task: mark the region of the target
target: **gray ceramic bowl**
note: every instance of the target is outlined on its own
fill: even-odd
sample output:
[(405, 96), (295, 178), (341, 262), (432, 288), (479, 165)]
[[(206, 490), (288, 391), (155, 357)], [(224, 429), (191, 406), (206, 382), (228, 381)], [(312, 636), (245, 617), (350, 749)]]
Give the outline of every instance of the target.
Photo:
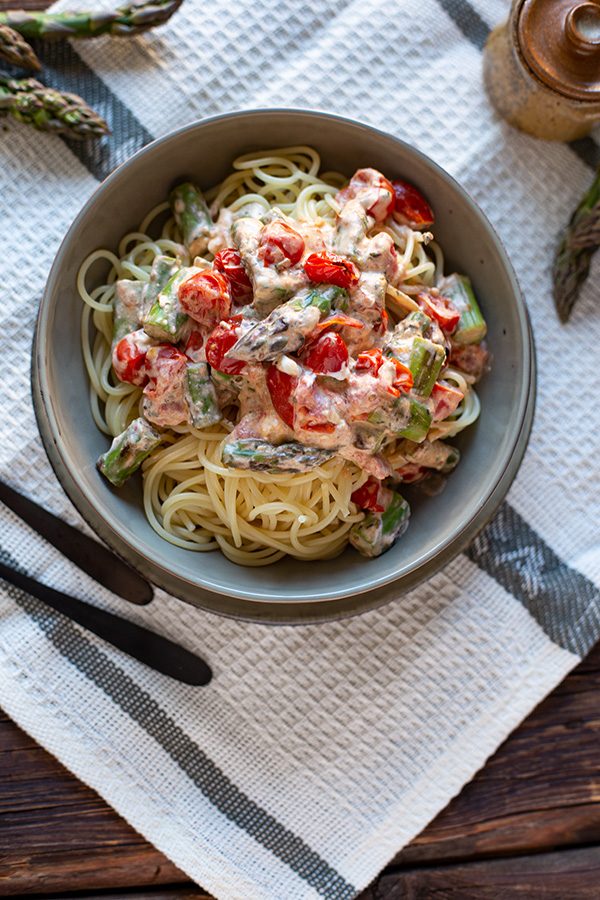
[[(184, 128), (147, 146), (114, 172), (95, 192), (73, 223), (56, 257), (40, 308), (33, 358), (33, 392), (40, 430), (49, 458), (66, 492), (97, 534), (125, 559), (171, 593), (195, 605), (224, 614), (270, 622), (313, 621), (355, 613), (391, 600), (439, 570), (471, 540), (503, 499), (521, 461), (531, 426), (535, 388), (533, 348), (525, 305), (505, 251), (484, 215), (455, 181), (429, 159), (400, 140), (356, 122), (317, 112), (271, 110), (241, 112), (215, 117)], [(456, 439), (464, 457), (440, 496), (415, 500), (409, 529), (398, 544), (379, 559), (368, 561), (350, 549), (334, 561), (310, 563), (286, 560), (266, 568), (241, 568), (218, 553), (199, 554), (179, 549), (159, 538), (148, 525), (142, 509), (139, 476), (117, 492), (95, 470), (95, 461), (108, 443), (94, 425), (88, 406), (88, 382), (79, 347), (81, 304), (74, 285), (81, 260), (98, 247), (116, 248), (121, 235), (135, 228), (150, 208), (164, 200), (172, 183), (181, 176), (194, 177), (205, 189), (224, 178), (234, 157), (254, 149), (310, 143), (321, 153), (324, 167), (351, 175), (357, 167), (373, 166), (391, 178), (404, 177), (417, 185), (429, 198), (436, 211), (435, 233), (446, 254), (449, 266), (470, 274), (488, 322), (494, 369), (478, 387), (483, 409), (478, 423)]]

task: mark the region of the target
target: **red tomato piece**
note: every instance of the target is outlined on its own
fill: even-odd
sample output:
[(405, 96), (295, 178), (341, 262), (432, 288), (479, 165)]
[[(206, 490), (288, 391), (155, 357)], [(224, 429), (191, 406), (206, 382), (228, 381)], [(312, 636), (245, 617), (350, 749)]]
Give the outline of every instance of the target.
[(446, 418), (454, 412), (464, 397), (463, 393), (458, 389), (445, 382), (436, 382), (433, 388), (431, 396), (434, 406), (432, 416), (432, 421), (440, 421)]
[(443, 331), (450, 335), (456, 328), (460, 319), (460, 313), (451, 300), (441, 295), (428, 292), (420, 292), (417, 296), (417, 301), (422, 310), (431, 318), (438, 322)]
[(241, 314), (221, 321), (208, 338), (206, 344), (206, 358), (209, 365), (217, 371), (230, 375), (238, 375), (244, 368), (246, 363), (242, 361), (233, 359), (224, 359), (225, 355), (238, 340), (237, 330), (242, 319)]
[(395, 470), (397, 476), (401, 479), (403, 483), (414, 483), (420, 481), (429, 473), (427, 468), (414, 463), (408, 463)]
[(195, 329), (190, 332), (184, 347), (184, 352), (188, 357), (194, 361), (200, 361), (200, 352), (202, 349), (204, 342), (202, 333), (199, 329)]
[(336, 195), (337, 202), (342, 206), (348, 201), (357, 197), (360, 193), (375, 189), (377, 193), (373, 201), (366, 210), (367, 214), (373, 217), (376, 222), (382, 222), (394, 209), (395, 199), (393, 186), (391, 182), (375, 169), (359, 169), (354, 175), (347, 186)]
[(374, 323), (372, 327), (374, 332), (379, 335), (384, 335), (388, 329), (389, 317), (386, 310), (382, 308), (379, 320)]
[(223, 275), (228, 282), (232, 297), (235, 302), (240, 305), (244, 305), (252, 301), (253, 293), (252, 285), (243, 265), (241, 257), (238, 251), (233, 248), (227, 248), (216, 254), (213, 263), (213, 268), (218, 272)]
[(313, 422), (307, 421), (302, 426), (303, 430), (319, 433), (332, 434), (335, 430), (335, 424), (328, 422), (323, 423), (317, 422)]
[(375, 377), (377, 374), (384, 360), (383, 355), (378, 348), (373, 348), (359, 353), (356, 362), (356, 372), (366, 372)]
[(394, 180), (392, 184), (395, 197), (394, 210), (411, 227), (417, 229), (428, 227), (434, 224), (435, 219), (433, 211), (423, 195), (411, 184), (402, 180)]
[(360, 509), (367, 510), (374, 512), (385, 512), (385, 507), (380, 500), (380, 496), (381, 482), (373, 477), (371, 475), (366, 482), (352, 493), (351, 499)]
[(346, 344), (340, 335), (334, 332), (327, 332), (308, 345), (302, 356), (304, 364), (315, 372), (323, 374), (331, 372), (338, 372), (349, 359), (349, 352)]
[(211, 329), (219, 321), (229, 316), (231, 308), (231, 298), (228, 280), (221, 274), (210, 269), (191, 276), (180, 285), (178, 291), (178, 297), (183, 311), (200, 324)]
[(145, 370), (146, 357), (148, 350), (152, 345), (152, 341), (142, 330), (125, 335), (115, 346), (112, 356), (112, 362), (113, 368), (119, 380), (139, 386), (144, 386), (147, 381), (147, 374)]
[(394, 357), (389, 357), (390, 361), (394, 364), (396, 371), (392, 385), (388, 390), (393, 396), (398, 396), (403, 392), (408, 393), (413, 386), (413, 376), (411, 370)]
[(275, 221), (266, 225), (262, 231), (259, 244), (258, 257), (263, 260), (264, 266), (277, 265), (288, 263), (292, 266), (299, 262), (304, 252), (305, 244), (303, 237), (292, 227), (281, 221)]
[(335, 326), (347, 327), (351, 328), (360, 329), (364, 327), (364, 323), (354, 318), (343, 313), (335, 313), (322, 321), (315, 326), (314, 332), (322, 332), (334, 327)]
[(310, 280), (316, 283), (325, 283), (348, 289), (356, 285), (359, 279), (359, 270), (351, 261), (341, 256), (323, 252), (309, 255), (304, 264), (304, 270)]
[(273, 365), (270, 365), (267, 371), (266, 378), (267, 385), (273, 406), (278, 415), (290, 428), (294, 428), (294, 407), (291, 399), (297, 383), (297, 379), (286, 373), (282, 372)]

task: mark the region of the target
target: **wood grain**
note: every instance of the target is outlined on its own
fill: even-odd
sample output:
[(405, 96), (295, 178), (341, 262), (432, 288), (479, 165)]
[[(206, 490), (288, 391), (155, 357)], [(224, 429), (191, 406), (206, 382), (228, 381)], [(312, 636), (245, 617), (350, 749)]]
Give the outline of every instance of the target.
[[(572, 898), (600, 895), (600, 646), (533, 712), (462, 792), (413, 843), (404, 849), (364, 897), (381, 898), (501, 898), (538, 896)], [(137, 888), (133, 898), (205, 900), (207, 896), (188, 882), (185, 875), (133, 830), (91, 790), (80, 783), (5, 716), (0, 716), (0, 882), (4, 896), (49, 893), (112, 891)]]

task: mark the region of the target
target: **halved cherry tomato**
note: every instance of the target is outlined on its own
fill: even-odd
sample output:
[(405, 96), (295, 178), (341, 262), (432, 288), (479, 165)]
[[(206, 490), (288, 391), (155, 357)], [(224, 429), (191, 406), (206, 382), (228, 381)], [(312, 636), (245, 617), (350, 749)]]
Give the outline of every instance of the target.
[(266, 382), (274, 409), (280, 417), (290, 428), (294, 428), (294, 409), (291, 398), (297, 383), (297, 379), (284, 372), (280, 371), (276, 366), (270, 365), (267, 371), (266, 378)]
[(408, 463), (395, 470), (397, 476), (401, 479), (403, 483), (414, 483), (420, 481), (429, 473), (427, 468), (414, 463)]
[(343, 257), (325, 252), (312, 254), (305, 260), (304, 270), (310, 280), (316, 283), (325, 283), (348, 289), (356, 285), (359, 279), (359, 271), (353, 262)]
[(290, 265), (294, 265), (300, 261), (304, 252), (305, 244), (303, 237), (292, 227), (281, 221), (275, 221), (266, 225), (262, 231), (259, 244), (258, 257), (263, 260), (264, 266), (277, 265), (289, 261)]
[(376, 170), (367, 168), (358, 170), (354, 175), (347, 186), (336, 195), (336, 201), (342, 206), (350, 200), (355, 198), (361, 191), (376, 188), (378, 192), (376, 199), (366, 210), (367, 214), (373, 217), (376, 222), (382, 222), (392, 211), (394, 207), (394, 190), (391, 182)]
[(195, 328), (190, 333), (184, 347), (184, 352), (188, 357), (194, 361), (200, 361), (199, 357), (199, 353), (203, 347), (204, 341), (202, 333), (199, 329)]
[(149, 381), (144, 393), (152, 396), (159, 389), (163, 389), (177, 372), (187, 364), (188, 360), (185, 354), (174, 345), (165, 343), (150, 347), (147, 353), (145, 366)]
[(394, 211), (399, 214), (406, 223), (413, 228), (418, 229), (429, 227), (434, 223), (435, 219), (433, 211), (424, 197), (412, 184), (402, 180), (394, 180), (392, 184), (395, 197)]
[(387, 388), (388, 392), (397, 397), (403, 392), (409, 392), (413, 385), (413, 376), (411, 370), (394, 357), (384, 357), (381, 351), (377, 347), (358, 354), (356, 364), (356, 371), (361, 372), (366, 372), (376, 377), (385, 359), (386, 359), (394, 365), (396, 371), (391, 386)]
[(417, 302), (423, 311), (431, 318), (438, 322), (443, 331), (450, 335), (456, 328), (460, 319), (460, 313), (451, 300), (441, 295), (428, 292), (420, 292), (417, 296)]
[(440, 421), (446, 418), (455, 411), (464, 396), (460, 390), (447, 383), (441, 382), (436, 382), (430, 395), (434, 405), (432, 416), (432, 421)]
[(354, 491), (351, 496), (351, 500), (361, 509), (376, 512), (385, 512), (385, 507), (380, 501), (379, 497), (381, 486), (380, 481), (371, 476), (362, 486)]
[(147, 374), (145, 370), (145, 365), (147, 352), (152, 343), (150, 338), (143, 332), (137, 331), (124, 336), (116, 345), (113, 351), (112, 358), (113, 368), (119, 380), (139, 386), (144, 386), (147, 381)]
[(396, 371), (392, 386), (387, 390), (395, 396), (399, 396), (403, 392), (407, 393), (413, 386), (413, 376), (410, 369), (393, 356), (388, 359), (394, 364)]
[(207, 270), (196, 274), (187, 279), (179, 286), (178, 293), (179, 301), (184, 312), (197, 322), (206, 327), (213, 327), (219, 321), (229, 315), (231, 308), (231, 297), (228, 282), (224, 276), (218, 272)]
[(348, 362), (349, 354), (346, 344), (340, 335), (334, 332), (326, 332), (308, 345), (302, 356), (303, 363), (315, 372), (321, 374), (340, 371), (344, 364)]
[(238, 340), (237, 330), (243, 316), (239, 315), (221, 321), (208, 338), (206, 344), (206, 358), (211, 367), (224, 374), (237, 375), (244, 369), (246, 363), (242, 361), (233, 359), (224, 359), (225, 355)]
[(377, 348), (374, 348), (369, 350), (360, 352), (357, 357), (356, 364), (356, 371), (361, 372), (367, 372), (373, 376), (376, 376), (383, 362), (384, 358), (381, 350)]
[(213, 263), (213, 268), (225, 277), (228, 282), (233, 300), (240, 305), (244, 305), (252, 301), (253, 291), (251, 282), (244, 268), (240, 254), (235, 248), (228, 248), (218, 252), (215, 257)]

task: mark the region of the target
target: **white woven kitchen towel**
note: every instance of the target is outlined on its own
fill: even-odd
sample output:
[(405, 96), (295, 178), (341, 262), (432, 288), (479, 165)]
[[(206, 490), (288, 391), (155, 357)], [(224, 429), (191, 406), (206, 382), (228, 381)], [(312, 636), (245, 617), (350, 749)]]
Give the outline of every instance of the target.
[(9, 714), (197, 882), (223, 900), (299, 900), (352, 897), (446, 805), (522, 718), (577, 663), (600, 634), (600, 481), (597, 468), (597, 406), (592, 382), (597, 376), (600, 323), (598, 259), (568, 326), (559, 326), (551, 302), (550, 262), (557, 232), (590, 181), (600, 150), (592, 138), (570, 146), (545, 144), (512, 130), (495, 116), (483, 94), (481, 49), (490, 26), (507, 16), (505, 0), (370, 0), (235, 0), (187, 0), (167, 27), (132, 41), (109, 40), (48, 47), (44, 74), (50, 83), (77, 90), (110, 119), (114, 136), (90, 150), (13, 124), (0, 135), (0, 239), (2, 244), (0, 476), (82, 529), (86, 527), (66, 499), (42, 451), (30, 400), (29, 354), (36, 309), (53, 256), (72, 219), (106, 173), (148, 140), (202, 116), (238, 108), (290, 105), (325, 109), (362, 119), (413, 142), (454, 175), (483, 207), (508, 249), (527, 297), (536, 337), (539, 368), (538, 409), (531, 442), (518, 478), (495, 520), (467, 551), (431, 581), (386, 607), (348, 621), (317, 626), (273, 628), (219, 619), (158, 592), (150, 608), (127, 608), (71, 566), (5, 509), (0, 510), (2, 556), (41, 580), (148, 625), (205, 654), (216, 674), (209, 688), (188, 688), (143, 668), (15, 589), (0, 587), (0, 702)]

